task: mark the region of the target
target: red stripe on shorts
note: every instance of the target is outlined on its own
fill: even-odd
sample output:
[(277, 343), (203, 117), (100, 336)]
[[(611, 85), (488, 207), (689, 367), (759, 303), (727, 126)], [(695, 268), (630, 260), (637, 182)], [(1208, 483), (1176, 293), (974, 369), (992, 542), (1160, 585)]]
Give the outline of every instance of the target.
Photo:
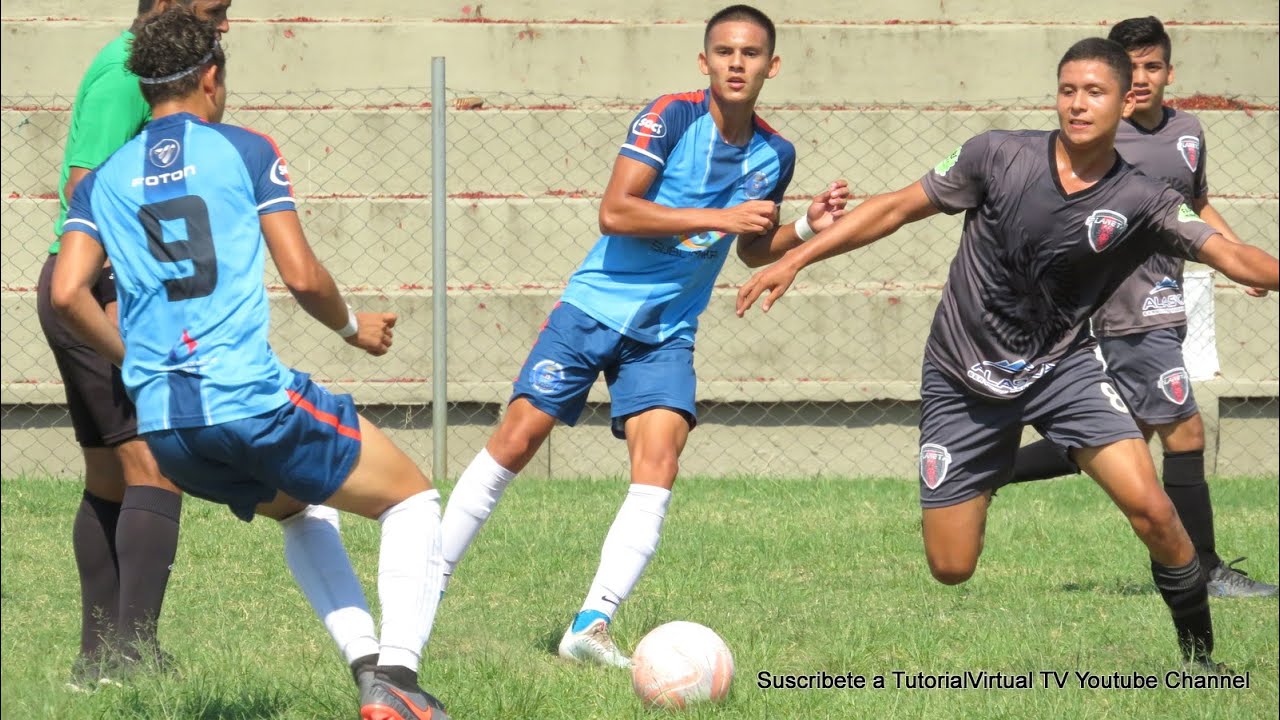
[(286, 390), (288, 397), (294, 405), (306, 411), (322, 423), (333, 426), (340, 435), (359, 441), (361, 440), (361, 434), (359, 430), (342, 425), (337, 416), (317, 409), (314, 404), (304, 398), (293, 390)]

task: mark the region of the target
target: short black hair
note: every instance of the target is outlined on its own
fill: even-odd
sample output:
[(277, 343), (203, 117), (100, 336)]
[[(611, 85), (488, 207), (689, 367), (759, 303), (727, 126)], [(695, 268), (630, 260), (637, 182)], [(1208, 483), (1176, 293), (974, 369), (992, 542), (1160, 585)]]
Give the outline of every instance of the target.
[[(217, 66), (219, 82), (224, 78), (226, 57), (218, 41), (219, 33), (214, 25), (200, 19), (190, 10), (181, 6), (176, 6), (143, 22), (136, 29), (125, 68), (140, 78), (142, 95), (153, 106), (161, 102), (187, 96), (199, 86), (201, 69), (209, 65)], [(150, 83), (146, 81), (171, 77), (166, 82)]]
[(710, 33), (715, 26), (724, 22), (737, 21), (744, 21), (753, 23), (758, 25), (766, 31), (768, 44), (768, 54), (773, 55), (776, 44), (776, 30), (773, 22), (765, 13), (751, 6), (740, 4), (727, 7), (715, 13), (708, 21), (704, 33), (704, 48), (709, 40)]
[(1093, 37), (1081, 40), (1072, 45), (1063, 56), (1058, 65), (1058, 74), (1061, 75), (1062, 68), (1069, 62), (1094, 60), (1103, 62), (1110, 66), (1119, 81), (1121, 93), (1128, 93), (1132, 84), (1132, 68), (1129, 55), (1119, 43), (1101, 37)]
[(1126, 19), (1116, 24), (1109, 33), (1108, 38), (1120, 44), (1127, 52), (1156, 47), (1162, 48), (1164, 52), (1164, 59), (1166, 63), (1171, 63), (1171, 39), (1160, 20), (1152, 15), (1147, 17)]

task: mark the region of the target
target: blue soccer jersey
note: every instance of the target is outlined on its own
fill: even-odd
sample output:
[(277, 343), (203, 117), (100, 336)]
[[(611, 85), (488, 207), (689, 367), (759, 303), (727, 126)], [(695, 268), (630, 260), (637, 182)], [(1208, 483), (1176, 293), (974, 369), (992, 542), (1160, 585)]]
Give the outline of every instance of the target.
[(271, 139), (239, 127), (208, 123), (184, 112), (155, 120), (82, 181), (75, 193), (63, 231), (83, 231), (103, 244), (112, 263), (118, 291), (120, 323), (126, 349), (122, 378), (137, 409), (139, 432), (213, 425), (262, 414), (285, 404), (292, 374), (277, 358), (268, 344), (269, 307), (264, 282), (264, 244), (259, 215), (296, 209), (285, 163)]
[[(672, 208), (728, 208), (750, 200), (781, 201), (794, 171), (795, 147), (757, 117), (754, 121), (755, 132), (745, 145), (737, 146), (724, 142), (710, 112), (710, 94), (706, 90), (662, 96), (645, 108), (634, 120), (619, 155), (645, 163), (659, 171), (644, 199)], [(617, 332), (642, 342), (657, 343), (672, 337), (694, 338), (698, 315), (706, 308), (717, 276), (736, 236), (718, 232), (705, 232), (690, 236), (643, 237), (603, 235), (570, 279), (562, 300), (575, 306)]]

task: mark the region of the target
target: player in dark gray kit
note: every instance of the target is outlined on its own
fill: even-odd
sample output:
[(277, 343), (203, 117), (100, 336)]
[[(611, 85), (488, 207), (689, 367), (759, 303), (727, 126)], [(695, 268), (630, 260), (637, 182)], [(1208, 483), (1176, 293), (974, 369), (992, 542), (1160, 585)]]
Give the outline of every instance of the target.
[(1280, 262), (1258, 248), (1231, 242), (1199, 219), (1169, 185), (1141, 174), (1121, 159), (1113, 147), (1117, 126), (1134, 105), (1129, 56), (1111, 40), (1091, 37), (1072, 46), (1059, 63), (1057, 99), (1059, 131), (993, 131), (974, 137), (917, 182), (901, 190), (870, 198), (842, 219), (749, 280), (739, 292), (737, 311), (740, 316), (763, 294), (765, 311), (787, 291), (802, 267), (882, 239), (905, 225), (941, 212), (965, 214), (963, 235), (927, 341), (922, 376), (920, 484), (925, 552), (934, 578), (953, 585), (971, 578), (981, 552), (991, 491), (1009, 477), (1023, 426), (1029, 424), (1072, 453), (1074, 460), (1112, 497), (1150, 553), (1153, 580), (1171, 611), (1184, 662), (1201, 671), (1221, 670), (1212, 660), (1213, 634), (1205, 580), (1196, 553), (1156, 475), (1150, 454), (1130, 413), (1096, 358), (1087, 320), (1131, 273), (1155, 252), (1204, 261), (1239, 283), (1275, 289), (1280, 285)]
[[(1182, 344), (1188, 330), (1183, 295), (1183, 259), (1157, 254), (1142, 264), (1095, 314), (1091, 323), (1110, 376), (1147, 440), (1157, 433), (1164, 449), (1162, 482), (1197, 551), (1203, 570), (1208, 573), (1210, 594), (1225, 597), (1260, 597), (1277, 595), (1277, 586), (1252, 580), (1235, 566), (1243, 557), (1227, 565), (1216, 552), (1213, 511), (1204, 468), (1204, 429), (1183, 357)], [(1229, 240), (1238, 241), (1229, 226), (1208, 200), (1207, 153), (1203, 129), (1194, 115), (1163, 106), (1164, 88), (1173, 81), (1170, 38), (1156, 17), (1126, 19), (1113, 27), (1108, 37), (1122, 45), (1131, 57), (1136, 105), (1134, 114), (1119, 124), (1115, 147), (1124, 159), (1147, 175), (1169, 182), (1204, 220)], [(1011, 483), (1075, 474), (1078, 470), (1064, 449), (1049, 440), (1041, 440), (1019, 450)], [(1259, 297), (1267, 292), (1254, 288), (1249, 293)]]

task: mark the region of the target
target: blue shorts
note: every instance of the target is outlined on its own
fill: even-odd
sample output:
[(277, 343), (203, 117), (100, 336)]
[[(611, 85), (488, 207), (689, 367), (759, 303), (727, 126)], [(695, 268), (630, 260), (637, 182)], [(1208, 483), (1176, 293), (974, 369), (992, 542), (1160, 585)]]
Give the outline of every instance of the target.
[(573, 305), (558, 302), (541, 330), (538, 339), (515, 382), (512, 400), (524, 396), (537, 408), (570, 426), (576, 423), (585, 406), (590, 388), (603, 371), (611, 397), (612, 432), (623, 440), (625, 419), (650, 409), (667, 408), (683, 414), (692, 429), (696, 424), (696, 377), (693, 364), (694, 343), (686, 338), (671, 338), (659, 344), (644, 343), (626, 336), (606, 326)]
[(360, 455), (361, 442), (357, 412), (351, 395), (335, 395), (311, 381), (308, 374), (294, 371), (294, 379), (287, 391), (290, 401), (270, 412), (248, 418), (202, 427), (181, 428), (149, 432), (143, 435), (163, 474), (187, 494), (226, 505), (245, 522), (253, 519), (255, 506), (274, 499), (278, 491), (309, 504), (322, 504), (343, 484)]

